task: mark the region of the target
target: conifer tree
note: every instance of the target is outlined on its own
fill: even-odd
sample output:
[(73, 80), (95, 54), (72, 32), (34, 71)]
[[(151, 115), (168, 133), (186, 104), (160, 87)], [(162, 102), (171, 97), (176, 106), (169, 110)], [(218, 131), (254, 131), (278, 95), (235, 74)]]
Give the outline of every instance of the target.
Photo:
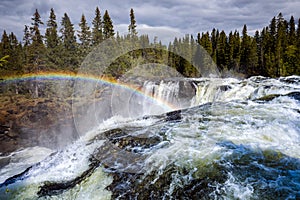
[(220, 36), (218, 40), (217, 51), (217, 67), (218, 65), (219, 69), (224, 70), (226, 68), (227, 68), (228, 61), (227, 56), (227, 37), (225, 32), (223, 31), (221, 31)]
[(89, 51), (89, 50), (91, 46), (91, 34), (90, 27), (88, 25), (85, 17), (83, 13), (81, 19), (81, 20), (79, 24), (80, 30), (79, 30), (77, 35), (81, 43), (80, 44), (80, 48), (79, 46), (81, 57), (85, 57)]
[(255, 33), (254, 39), (256, 43), (257, 49), (257, 71), (256, 69), (257, 74), (260, 74), (262, 71), (263, 61), (263, 57), (262, 42), (262, 38), (259, 31), (257, 30)]
[(285, 48), (286, 50), (287, 42), (286, 31), (287, 29), (285, 21), (282, 15), (282, 13), (279, 13), (277, 19), (276, 24), (277, 28), (276, 41), (276, 49), (275, 53), (276, 63), (276, 75), (277, 77), (282, 75), (285, 76), (286, 74), (286, 67), (284, 64), (284, 59), (283, 61), (284, 55), (283, 57)]
[(34, 14), (32, 18), (31, 17), (32, 21), (32, 27), (30, 27), (31, 33), (31, 38), (34, 44), (34, 42), (35, 42), (39, 44), (42, 44), (43, 42), (43, 38), (40, 32), (39, 27), (44, 24), (41, 20), (40, 14), (39, 13), (37, 9), (36, 9)]
[(234, 39), (233, 46), (234, 44), (233, 51), (234, 69), (237, 71), (239, 71), (240, 61), (240, 47), (241, 45), (239, 32), (236, 30), (234, 33)]
[[(209, 32), (204, 33), (206, 34), (202, 34), (202, 36), (200, 40), (200, 43), (199, 44), (206, 50), (209, 55), (212, 55), (212, 51), (213, 51), (211, 40), (210, 42)], [(199, 38), (200, 33), (198, 36)]]
[[(36, 9), (34, 15), (33, 13), (32, 21), (30, 29), (31, 39), (32, 43), (28, 46), (27, 53), (27, 62), (28, 62), (26, 66), (27, 71), (31, 73), (35, 73), (40, 71), (44, 69), (46, 60), (45, 55), (46, 53), (46, 49), (43, 42), (43, 37), (40, 32), (40, 26), (44, 24), (41, 20), (40, 14), (39, 13), (37, 9)], [(35, 85), (35, 97), (38, 97), (37, 85), (36, 87)]]
[(248, 64), (248, 59), (250, 51), (251, 42), (247, 32), (247, 27), (248, 26), (244, 25), (242, 33), (241, 51), (241, 56), (240, 63), (241, 71), (247, 74), (250, 70)]
[(31, 44), (30, 39), (30, 35), (29, 28), (26, 24), (24, 30), (23, 42), (23, 46), (26, 47), (30, 45)]
[(217, 62), (217, 46), (219, 34), (219, 31), (214, 28), (212, 31), (211, 35), (212, 49), (212, 55), (211, 55), (214, 62)]
[(228, 44), (227, 48), (228, 46), (227, 52), (228, 50), (227, 54), (228, 52), (228, 67), (227, 65), (228, 70), (230, 70), (235, 67), (235, 64), (233, 56), (234, 56), (234, 45), (235, 41), (234, 34), (233, 35), (232, 30), (229, 34), (228, 40)]
[(49, 48), (51, 49), (56, 48), (59, 43), (59, 39), (57, 31), (58, 26), (57, 28), (56, 16), (52, 7), (51, 9), (49, 19), (47, 22), (47, 27), (45, 35), (45, 40), (48, 50)]
[(45, 41), (47, 48), (47, 67), (57, 69), (59, 66), (61, 62), (60, 59), (61, 61), (62, 53), (61, 55), (62, 50), (59, 37), (58, 34), (58, 26), (56, 20), (56, 16), (53, 8), (51, 8), (50, 13), (49, 19), (47, 22), (47, 27), (45, 35)]
[(288, 44), (291, 45), (295, 45), (296, 41), (296, 32), (295, 25), (295, 21), (293, 16), (291, 16), (289, 23), (288, 38)]
[(111, 19), (107, 10), (106, 10), (104, 15), (103, 18), (103, 31), (104, 39), (107, 39), (114, 36), (115, 33), (114, 32), (113, 23)]
[(62, 35), (61, 37), (62, 39), (62, 44), (64, 48), (63, 52), (62, 53), (62, 61), (61, 66), (64, 69), (72, 70), (72, 71), (76, 70), (79, 64), (79, 62), (77, 54), (77, 46), (75, 33), (73, 25), (67, 13), (65, 13), (63, 18), (62, 19), (61, 25), (62, 27), (60, 31)]
[(65, 13), (61, 23), (62, 28), (60, 29), (62, 40), (64, 47), (68, 50), (74, 50), (76, 47), (76, 38), (74, 29), (73, 25), (74, 26), (71, 22), (69, 16)]
[(299, 75), (300, 73), (300, 19), (299, 17), (297, 28), (296, 44), (296, 48), (297, 62), (296, 73), (294, 73)]
[(14, 71), (15, 73), (19, 73), (23, 72), (23, 53), (22, 45), (18, 42), (17, 38), (12, 31), (11, 34), (9, 36), (10, 48), (11, 50), (10, 57), (8, 65), (9, 65), (9, 69)]
[(7, 69), (5, 70), (9, 69), (9, 66), (8, 66), (10, 59), (11, 61), (10, 56), (12, 52), (11, 46), (10, 44), (9, 37), (6, 32), (5, 30), (4, 30), (1, 40), (1, 52), (0, 56), (1, 58), (7, 56), (9, 56), (4, 60), (8, 62), (2, 62), (2, 66), (0, 67), (3, 69)]
[(103, 40), (102, 24), (101, 15), (99, 8), (97, 7), (95, 11), (95, 17), (92, 22), (93, 26), (92, 31), (92, 44), (95, 45), (96, 45), (102, 42)]
[(130, 36), (133, 37), (137, 37), (137, 33), (138, 34), (136, 29), (137, 25), (136, 27), (136, 22), (134, 12), (132, 8), (131, 7), (130, 14), (130, 25), (128, 27), (128, 31)]

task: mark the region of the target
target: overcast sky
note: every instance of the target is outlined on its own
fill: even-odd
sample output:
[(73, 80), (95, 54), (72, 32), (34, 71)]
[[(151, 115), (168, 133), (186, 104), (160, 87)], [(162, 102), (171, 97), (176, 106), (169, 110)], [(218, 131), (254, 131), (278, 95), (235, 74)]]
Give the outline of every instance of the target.
[(285, 19), (289, 20), (292, 14), (297, 20), (300, 16), (300, 0), (100, 0), (22, 0), (0, 0), (0, 26), (1, 36), (4, 29), (8, 32), (13, 32), (17, 35), (19, 40), (23, 37), (24, 24), (30, 25), (32, 16), (36, 8), (37, 8), (45, 24), (49, 17), (50, 8), (54, 8), (56, 14), (58, 23), (60, 24), (62, 16), (66, 12), (77, 29), (81, 16), (84, 13), (90, 25), (94, 17), (95, 9), (98, 5), (102, 16), (107, 9), (115, 25), (115, 30), (121, 33), (126, 33), (129, 21), (129, 14), (130, 8), (134, 8), (139, 33), (148, 33), (152, 35), (157, 35), (163, 40), (186, 34), (195, 34), (199, 32), (211, 31), (213, 27), (227, 32), (237, 30), (241, 32), (243, 25), (247, 23), (249, 34), (253, 33), (257, 29), (261, 30), (263, 27), (268, 25), (273, 16), (277, 16), (279, 12), (282, 12)]

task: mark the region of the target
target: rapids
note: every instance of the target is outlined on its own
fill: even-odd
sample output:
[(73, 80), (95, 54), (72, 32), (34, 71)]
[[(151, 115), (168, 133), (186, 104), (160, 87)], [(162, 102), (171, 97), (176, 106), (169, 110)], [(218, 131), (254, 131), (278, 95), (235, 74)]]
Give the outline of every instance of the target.
[(143, 93), (173, 105), (167, 108), (152, 104), (136, 95), (134, 101), (127, 101), (129, 109), (139, 108), (139, 112), (133, 112), (136, 117), (118, 113), (105, 119), (88, 131), (77, 140), (59, 151), (38, 147), (24, 149), (1, 158), (10, 161), (0, 169), (0, 199), (300, 199), (300, 77), (292, 76), (276, 79), (257, 77), (241, 80), (230, 78), (208, 78), (154, 81), (148, 81), (142, 84)]

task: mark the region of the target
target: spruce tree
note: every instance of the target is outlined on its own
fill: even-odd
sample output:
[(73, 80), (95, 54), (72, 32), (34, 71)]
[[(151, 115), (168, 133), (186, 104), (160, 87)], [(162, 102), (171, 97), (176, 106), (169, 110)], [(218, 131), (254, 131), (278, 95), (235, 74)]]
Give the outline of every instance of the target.
[(56, 48), (59, 43), (59, 39), (57, 31), (58, 26), (57, 28), (56, 16), (52, 7), (51, 9), (49, 19), (47, 22), (47, 27), (45, 35), (45, 40), (48, 50), (49, 48), (51, 49)]
[(85, 57), (89, 51), (89, 50), (91, 46), (91, 34), (90, 27), (88, 25), (84, 14), (82, 14), (81, 20), (79, 24), (80, 30), (79, 30), (77, 35), (81, 43), (80, 44), (80, 48), (79, 46), (81, 57)]
[(5, 30), (4, 30), (1, 40), (1, 52), (0, 56), (1, 58), (7, 56), (8, 56), (7, 59), (8, 62), (3, 62), (1, 68), (7, 70), (9, 70), (9, 63), (11, 59), (10, 57), (12, 53), (11, 45), (10, 44), (9, 37), (6, 32)]
[(240, 61), (240, 47), (241, 45), (239, 32), (236, 30), (234, 33), (234, 39), (233, 46), (234, 44), (233, 51), (233, 57), (234, 63), (233, 63), (235, 71), (239, 71)]
[(250, 71), (248, 63), (248, 59), (250, 51), (251, 42), (247, 32), (247, 27), (248, 26), (244, 25), (242, 33), (241, 51), (241, 56), (240, 63), (241, 71), (246, 74), (249, 75)]
[(235, 68), (235, 64), (233, 56), (234, 56), (234, 45), (235, 41), (234, 34), (233, 35), (232, 30), (229, 34), (228, 39), (228, 50), (227, 48), (228, 54), (228, 67), (227, 65), (228, 70), (234, 69)]
[(296, 43), (296, 32), (295, 25), (295, 21), (293, 16), (291, 16), (289, 23), (288, 38), (288, 44), (291, 45), (295, 45)]
[(30, 39), (30, 35), (29, 28), (26, 24), (24, 30), (23, 42), (23, 46), (26, 47), (30, 45), (31, 44)]
[(256, 43), (257, 49), (257, 68), (256, 72), (260, 74), (261, 74), (263, 65), (263, 57), (262, 42), (262, 38), (259, 31), (257, 30), (255, 33), (254, 39)]
[(99, 8), (97, 7), (95, 11), (95, 17), (92, 22), (93, 26), (92, 31), (92, 44), (95, 45), (96, 45), (102, 42), (103, 40), (102, 24), (101, 15)]
[(283, 56), (287, 45), (287, 41), (286, 32), (287, 29), (285, 21), (282, 15), (282, 13), (279, 13), (277, 17), (276, 25), (277, 29), (276, 40), (276, 49), (275, 53), (276, 63), (276, 76), (285, 76), (286, 74), (286, 67), (284, 64), (284, 59), (283, 61), (284, 56)]
[(47, 67), (57, 69), (61, 63), (60, 60), (62, 56), (61, 53), (62, 49), (60, 45), (60, 40), (58, 34), (58, 28), (56, 20), (56, 16), (53, 8), (51, 8), (49, 19), (47, 22), (47, 27), (45, 35), (45, 41), (47, 48)]
[[(45, 56), (46, 52), (46, 49), (43, 42), (43, 37), (40, 32), (40, 26), (44, 24), (41, 20), (40, 14), (39, 13), (37, 9), (36, 9), (34, 15), (33, 13), (32, 21), (30, 29), (31, 37), (31, 41), (32, 41), (29, 47), (28, 48), (28, 62), (26, 68), (28, 72), (33, 73), (39, 72), (45, 68), (45, 64), (46, 60)], [(36, 89), (35, 90), (35, 96), (38, 96)]]
[(31, 38), (33, 43), (35, 42), (39, 44), (42, 44), (43, 42), (43, 38), (40, 32), (39, 27), (44, 24), (41, 20), (40, 14), (39, 13), (37, 9), (36, 9), (34, 14), (32, 18), (31, 17), (32, 21), (32, 27), (30, 27), (31, 33)]
[[(37, 9), (36, 9), (34, 15), (33, 13), (32, 21), (30, 29), (31, 33), (31, 39), (32, 43), (28, 46), (27, 50), (27, 58), (26, 71), (30, 73), (37, 73), (41, 71), (47, 70), (46, 67), (46, 49), (43, 42), (43, 37), (40, 32), (40, 26), (44, 24), (41, 20), (40, 14), (39, 13)], [(31, 94), (36, 98), (39, 97), (39, 82), (37, 81), (32, 81), (30, 89)]]
[[(200, 38), (200, 42), (199, 44), (206, 50), (209, 55), (212, 55), (212, 51), (213, 51), (211, 40), (210, 42), (209, 32), (204, 33), (206, 34), (202, 34), (202, 37)], [(199, 37), (200, 33), (199, 35), (198, 33), (198, 39)]]
[(13, 73), (19, 73), (23, 72), (23, 52), (22, 45), (18, 42), (17, 38), (12, 31), (11, 34), (9, 36), (10, 49), (11, 49), (9, 64), (9, 69), (13, 71), (15, 72)]
[(212, 49), (212, 55), (211, 55), (214, 62), (217, 62), (217, 48), (219, 33), (219, 31), (214, 28), (212, 31), (211, 35)]
[(104, 15), (103, 18), (103, 31), (104, 39), (107, 39), (114, 36), (115, 33), (114, 32), (113, 23), (111, 19), (107, 10), (106, 10)]
[(61, 23), (62, 28), (60, 30), (61, 34), (62, 42), (64, 46), (67, 50), (74, 50), (76, 47), (76, 38), (74, 29), (74, 25), (72, 24), (70, 19), (67, 13), (65, 13)]
[(128, 30), (130, 37), (134, 38), (137, 37), (137, 33), (138, 34), (136, 29), (137, 25), (136, 27), (136, 22), (134, 12), (132, 8), (131, 7), (130, 14), (130, 25), (128, 26)]
[(300, 75), (300, 19), (299, 17), (297, 28), (296, 44), (296, 48), (297, 62), (297, 66), (295, 72), (296, 70), (295, 74)]
[(79, 65), (79, 62), (77, 54), (77, 46), (75, 32), (73, 25), (67, 13), (65, 13), (61, 23), (62, 28), (60, 29), (61, 35), (63, 48), (62, 55), (62, 59), (61, 68), (62, 66), (64, 70), (71, 70), (73, 71), (77, 69)]
[(227, 68), (228, 61), (227, 56), (227, 38), (226, 33), (222, 30), (220, 34), (220, 36), (218, 40), (217, 51), (217, 65), (221, 71)]
[(257, 55), (258, 50), (257, 43), (255, 39), (253, 38), (251, 39), (250, 40), (250, 45), (249, 52), (247, 60), (248, 70), (248, 75), (252, 76), (255, 75), (259, 75), (258, 62), (258, 53)]

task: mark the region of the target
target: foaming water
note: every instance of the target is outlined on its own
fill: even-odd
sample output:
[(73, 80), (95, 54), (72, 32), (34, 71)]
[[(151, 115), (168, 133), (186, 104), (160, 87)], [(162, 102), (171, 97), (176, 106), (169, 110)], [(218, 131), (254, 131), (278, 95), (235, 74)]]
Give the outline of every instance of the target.
[[(133, 119), (118, 115), (107, 119), (61, 151), (52, 154), (20, 175), (9, 179), (0, 185), (0, 199), (18, 199), (22, 198), (37, 199), (144, 199), (300, 199), (300, 113), (300, 77), (292, 77), (277, 79), (269, 79), (261, 77), (254, 77), (246, 80), (228, 79), (192, 79), (190, 83), (195, 86), (195, 96), (191, 97), (189, 103), (195, 106), (170, 113), (145, 116)], [(178, 94), (176, 83), (153, 83), (147, 83), (146, 91), (166, 99)], [(0, 172), (5, 177), (11, 177), (13, 173), (4, 170)], [(174, 87), (163, 93), (159, 87), (163, 88)], [(29, 166), (33, 163), (25, 160)]]

